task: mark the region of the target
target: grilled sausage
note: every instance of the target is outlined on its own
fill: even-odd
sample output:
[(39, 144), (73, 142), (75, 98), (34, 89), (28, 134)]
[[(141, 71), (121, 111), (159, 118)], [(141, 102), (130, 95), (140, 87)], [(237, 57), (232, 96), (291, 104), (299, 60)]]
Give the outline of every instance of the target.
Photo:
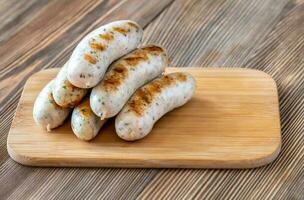
[(81, 88), (91, 88), (97, 85), (103, 77), (109, 65), (115, 60), (133, 50), (138, 46), (142, 38), (143, 32), (142, 28), (135, 22), (128, 20), (122, 20), (107, 24), (93, 31), (81, 40), (71, 55), (68, 66), (68, 80), (74, 85)]
[(152, 129), (156, 121), (162, 117), (163, 115), (172, 110), (183, 105), (190, 100), (194, 93), (195, 87), (195, 79), (188, 73), (177, 72), (162, 76), (154, 80), (137, 90), (115, 119), (115, 126), (116, 132), (120, 138), (129, 141), (137, 140), (146, 136)]
[(104, 79), (92, 90), (90, 98), (90, 104), (92, 109), (95, 114), (103, 119), (112, 117), (118, 114), (127, 101), (136, 90), (140, 87), (163, 73), (166, 66), (167, 66), (168, 62), (167, 56), (165, 51), (162, 47), (155, 45), (150, 45), (138, 49), (128, 54), (112, 64), (106, 73)]
[(55, 79), (52, 90), (53, 97), (56, 103), (62, 107), (66, 108), (70, 107), (74, 107), (79, 104), (83, 97), (84, 97), (88, 90), (86, 89), (76, 87), (69, 82), (67, 78), (67, 63), (66, 63), (59, 72)]
[(34, 104), (33, 113), (33, 117), (36, 123), (47, 130), (48, 131), (61, 125), (68, 116), (70, 112), (70, 108), (63, 108), (56, 104), (53, 97), (52, 92), (52, 87), (54, 83), (54, 80), (53, 80), (47, 84), (42, 90), (37, 97)]
[(90, 107), (90, 105), (89, 98), (87, 97), (76, 107), (74, 109), (72, 113), (71, 122), (71, 126), (74, 133), (79, 139), (84, 140), (88, 140), (86, 141), (93, 139), (98, 133), (100, 129), (105, 122), (107, 120), (100, 120), (100, 118), (93, 113)]

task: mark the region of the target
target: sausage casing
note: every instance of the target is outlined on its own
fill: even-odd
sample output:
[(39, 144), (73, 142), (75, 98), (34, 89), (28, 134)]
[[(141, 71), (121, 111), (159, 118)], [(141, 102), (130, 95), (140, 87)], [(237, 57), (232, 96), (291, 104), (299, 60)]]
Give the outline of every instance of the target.
[(128, 20), (123, 20), (119, 21), (116, 21), (103, 26), (93, 31), (83, 38), (73, 52), (70, 58), (68, 66), (68, 78), (71, 83), (77, 87), (84, 88), (91, 88), (97, 85), (103, 77), (109, 65), (115, 60), (133, 50), (138, 46), (142, 38), (143, 32), (142, 28), (135, 22)]
[(40, 126), (44, 128), (48, 131), (61, 125), (65, 120), (68, 116), (71, 110), (71, 109), (67, 108), (63, 108), (55, 103), (52, 93), (52, 87), (54, 83), (54, 80), (52, 80), (44, 87), (37, 97), (34, 104), (33, 111), (33, 117), (36, 123)]
[(79, 139), (84, 140), (88, 140), (86, 141), (93, 139), (98, 133), (100, 129), (105, 122), (107, 120), (100, 120), (100, 118), (93, 113), (90, 107), (89, 97), (87, 97), (76, 107), (75, 107), (72, 113), (71, 122), (71, 126), (74, 133)]
[(115, 122), (115, 127), (117, 135), (124, 140), (131, 141), (140, 139), (146, 136), (152, 129), (157, 120), (161, 118), (163, 115), (172, 110), (183, 105), (190, 100), (194, 93), (195, 89), (195, 80), (191, 74), (181, 72), (177, 72), (162, 76), (154, 80), (137, 90), (135, 93), (117, 116)]
[(84, 97), (88, 90), (87, 89), (79, 88), (71, 84), (69, 80), (67, 78), (67, 62), (61, 69), (56, 77), (53, 85), (52, 92), (55, 102), (62, 107), (68, 108), (69, 107), (74, 107), (79, 104), (83, 97)]
[(93, 89), (91, 93), (90, 100), (91, 107), (94, 113), (103, 119), (112, 117), (118, 114), (127, 101), (136, 90), (137, 89), (146, 83), (152, 80), (163, 73), (168, 63), (168, 59), (165, 51), (162, 47), (155, 45), (148, 45), (135, 50), (113, 63), (110, 68), (106, 73), (103, 80), (95, 87)]

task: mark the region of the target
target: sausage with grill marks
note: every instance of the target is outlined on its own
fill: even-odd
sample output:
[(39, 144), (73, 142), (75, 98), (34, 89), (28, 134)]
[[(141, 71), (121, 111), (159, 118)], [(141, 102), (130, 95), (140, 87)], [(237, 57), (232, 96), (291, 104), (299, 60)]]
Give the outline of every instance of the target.
[(140, 139), (146, 136), (152, 129), (157, 120), (161, 118), (163, 115), (172, 110), (183, 105), (190, 100), (194, 93), (196, 85), (195, 80), (191, 74), (181, 72), (177, 72), (162, 76), (154, 80), (137, 90), (118, 115), (115, 121), (115, 127), (117, 135), (124, 140), (131, 141)]
[(71, 126), (74, 133), (79, 139), (88, 141), (92, 139), (99, 133), (100, 129), (106, 121), (107, 120), (100, 120), (100, 118), (93, 113), (90, 107), (89, 97), (86, 97), (78, 106), (74, 108), (71, 119)]
[(71, 109), (67, 108), (63, 108), (55, 103), (52, 93), (52, 89), (54, 82), (54, 80), (52, 80), (44, 87), (37, 97), (34, 104), (33, 111), (33, 117), (36, 123), (40, 126), (44, 128), (48, 131), (61, 125), (62, 125), (65, 120), (68, 116), (71, 110)]
[(69, 80), (67, 78), (67, 62), (61, 69), (56, 77), (53, 85), (52, 92), (55, 102), (62, 107), (67, 108), (72, 107), (70, 108), (74, 107), (79, 104), (82, 99), (86, 94), (88, 90), (87, 89), (79, 88), (71, 84)]
[(104, 79), (92, 90), (90, 98), (90, 104), (94, 113), (103, 119), (112, 117), (118, 114), (118, 113), (122, 108), (134, 92), (140, 87), (163, 73), (168, 63), (168, 59), (165, 50), (161, 47), (157, 45), (147, 45), (132, 52), (113, 63), (110, 68), (106, 73)]
[(122, 20), (120, 21), (116, 21), (103, 26), (93, 31), (83, 38), (76, 47), (71, 56), (68, 65), (68, 80), (75, 86), (81, 88), (91, 88), (97, 85), (103, 77), (109, 65), (115, 60), (135, 49), (139, 44), (142, 38), (143, 32), (142, 28), (135, 22), (128, 20)]

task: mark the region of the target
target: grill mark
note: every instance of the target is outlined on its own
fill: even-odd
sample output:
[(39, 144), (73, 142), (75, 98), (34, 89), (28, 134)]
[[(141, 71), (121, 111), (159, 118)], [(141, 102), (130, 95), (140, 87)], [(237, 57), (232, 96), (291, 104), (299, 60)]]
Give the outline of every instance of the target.
[[(64, 89), (71, 91), (68, 93), (72, 96), (69, 97), (69, 100), (65, 101), (64, 102), (62, 106), (63, 107), (73, 107), (79, 103), (79, 102), (82, 98), (85, 93), (85, 90), (79, 88), (71, 84), (68, 80), (64, 80), (64, 87), (63, 85)], [(75, 90), (77, 92), (78, 92), (75, 96), (74, 94)], [(73, 95), (76, 98), (72, 98)]]
[(174, 73), (169, 75), (165, 75), (149, 83), (143, 87), (137, 90), (134, 95), (131, 99), (128, 104), (130, 111), (133, 111), (136, 115), (141, 116), (143, 115), (144, 111), (148, 105), (150, 105), (157, 95), (160, 94), (163, 89), (168, 87), (174, 84), (176, 84), (176, 82), (184, 82), (187, 80), (187, 76), (183, 73)]
[(164, 52), (164, 49), (160, 47), (155, 45), (150, 45), (152, 46), (148, 46), (141, 48), (144, 50), (152, 52), (157, 52), (161, 53)]
[(88, 62), (92, 64), (96, 64), (97, 63), (97, 59), (96, 58), (89, 54), (84, 54), (84, 59), (88, 61)]
[(77, 89), (78, 89), (78, 88), (71, 84), (68, 80), (64, 80), (64, 87), (63, 85), (64, 89), (67, 89), (73, 91)]
[(120, 27), (113, 27), (113, 30), (122, 34), (123, 34), (125, 37), (127, 33), (131, 31), (129, 30), (127, 30)]
[(107, 91), (111, 91), (118, 90), (118, 86), (122, 84), (122, 82), (126, 77), (128, 74), (128, 69), (122, 64), (119, 63), (114, 65), (109, 74), (107, 74), (103, 82), (103, 86), (106, 90)]
[(141, 49), (134, 51), (130, 56), (123, 58), (123, 59), (127, 64), (131, 66), (135, 66), (139, 64), (139, 62), (142, 62), (148, 60), (149, 58), (146, 51), (142, 51)]
[(49, 92), (48, 93), (48, 99), (50, 103), (54, 106), (55, 110), (59, 110), (63, 108), (59, 106), (55, 101), (53, 97), (53, 95), (51, 91)]
[(84, 118), (85, 118), (89, 117), (92, 113), (90, 106), (90, 104), (89, 99), (87, 99), (82, 103), (80, 104), (78, 108), (79, 110), (79, 114)]
[(101, 34), (98, 36), (102, 39), (107, 40), (105, 41), (110, 41), (114, 39), (114, 36), (113, 35), (109, 33), (104, 33), (106, 34)]
[(99, 51), (103, 51), (107, 48), (101, 44), (94, 42), (92, 43), (90, 43), (90, 47), (95, 50)]
[(142, 46), (142, 50), (149, 53), (149, 54), (156, 55), (160, 55), (166, 59), (168, 58), (166, 58), (167, 56), (165, 51), (162, 47), (155, 45), (151, 45), (143, 47)]
[(136, 28), (134, 29), (139, 29), (139, 26), (136, 24), (132, 22), (128, 22), (127, 24), (131, 27)]
[(177, 81), (178, 80), (183, 82), (187, 80), (187, 76), (183, 73), (176, 73), (177, 77)]

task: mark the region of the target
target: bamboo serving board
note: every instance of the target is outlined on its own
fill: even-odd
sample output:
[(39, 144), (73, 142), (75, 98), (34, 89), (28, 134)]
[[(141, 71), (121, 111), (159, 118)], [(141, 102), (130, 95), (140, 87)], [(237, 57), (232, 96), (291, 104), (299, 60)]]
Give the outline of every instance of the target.
[(7, 145), (10, 156), (16, 161), (25, 165), (40, 166), (54, 166), (59, 167), (64, 166), (87, 167), (129, 167), (162, 168), (249, 168), (261, 166), (269, 163), (275, 159), (280, 151), (281, 143), (280, 124), (277, 89), (274, 80), (266, 74), (260, 71), (245, 69), (168, 68), (167, 72), (180, 71), (186, 71), (194, 75), (197, 81), (197, 89), (194, 98), (184, 106), (169, 113), (159, 120), (150, 134), (144, 139), (134, 142), (127, 142), (120, 139), (115, 135), (114, 120), (109, 120), (101, 130), (98, 136), (90, 142), (81, 141), (73, 135), (70, 125), (70, 119), (62, 126), (49, 133), (35, 125), (32, 115), (33, 105), (36, 97), (45, 84), (57, 75), (58, 69), (50, 69), (39, 72), (30, 77), (25, 85), (8, 137)]

